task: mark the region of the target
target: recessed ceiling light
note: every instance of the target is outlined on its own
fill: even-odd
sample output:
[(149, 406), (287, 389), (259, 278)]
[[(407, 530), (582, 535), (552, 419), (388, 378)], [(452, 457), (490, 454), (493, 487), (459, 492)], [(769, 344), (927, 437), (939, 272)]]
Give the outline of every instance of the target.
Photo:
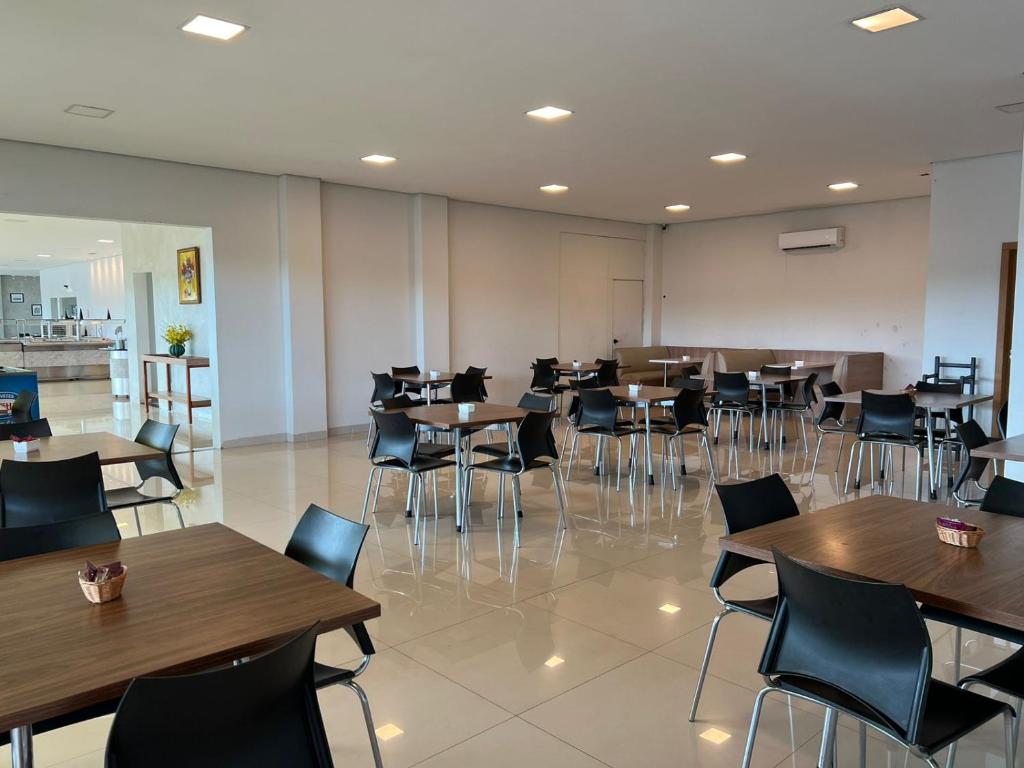
[(732, 737), (730, 734), (720, 729), (712, 727), (700, 733), (699, 736), (704, 739), (717, 745), (723, 743)]
[(545, 661), (545, 666), (552, 668), (556, 667), (564, 663), (564, 659), (556, 655), (554, 655)]
[(98, 239), (97, 242), (103, 244), (111, 244), (115, 242), (113, 239)]
[(921, 18), (900, 7), (894, 8), (852, 21), (853, 25), (871, 33), (883, 31), (916, 22)]
[(37, 254), (38, 259), (39, 258), (52, 258), (52, 254)]
[(371, 154), (361, 158), (362, 161), (370, 164), (379, 165), (387, 165), (395, 162), (396, 158), (391, 156), (376, 154)]
[(97, 255), (96, 252), (88, 252), (87, 255)]
[(851, 181), (845, 181), (827, 185), (829, 189), (835, 191), (846, 191), (856, 189), (859, 187), (858, 183)]
[(388, 723), (379, 727), (375, 731), (377, 737), (382, 741), (387, 741), (404, 733), (405, 732), (393, 723)]
[(659, 609), (661, 611), (668, 614), (674, 614), (680, 611), (682, 609), (678, 606), (670, 603), (667, 603), (660, 606)]
[(561, 119), (572, 115), (573, 111), (562, 108), (548, 105), (543, 107), (528, 111), (525, 115), (535, 118), (547, 121), (552, 121)]
[(93, 106), (77, 104), (72, 104), (63, 111), (73, 115), (91, 118), (104, 119), (113, 114), (114, 110)]
[(690, 206), (686, 204), (673, 204), (665, 206), (666, 210), (674, 213), (679, 212), (684, 212), (690, 210)]
[(203, 15), (196, 15), (193, 19), (182, 26), (181, 30), (187, 32), (224, 41), (230, 40), (245, 31), (247, 27), (243, 25)]
[(747, 156), (739, 153), (731, 152), (727, 153), (710, 156), (710, 160), (720, 163), (732, 163), (742, 161), (748, 158)]
[(996, 106), (996, 109), (1008, 114), (1016, 114), (1024, 112), (1024, 102), (1016, 102), (1018, 103), (1013, 103)]
[(568, 186), (557, 184), (550, 184), (539, 187), (539, 189), (544, 192), (550, 194), (559, 194), (568, 191)]

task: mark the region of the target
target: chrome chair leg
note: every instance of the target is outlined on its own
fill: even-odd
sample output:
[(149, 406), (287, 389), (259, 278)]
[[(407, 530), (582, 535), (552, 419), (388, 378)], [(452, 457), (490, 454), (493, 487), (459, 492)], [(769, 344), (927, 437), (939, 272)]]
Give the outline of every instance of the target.
[(505, 473), (499, 473), (498, 494), (498, 499), (496, 515), (498, 520), (503, 519), (505, 490)]
[(433, 501), (435, 520), (439, 520), (438, 492), (437, 471), (431, 472), (432, 482), (432, 489)]
[(622, 448), (622, 443), (621, 438), (616, 438), (617, 448), (617, 462), (616, 485), (616, 492), (620, 491), (621, 481)]
[(837, 455), (836, 468), (835, 472), (838, 474), (841, 464), (842, 451), (844, 446), (845, 440), (845, 433), (841, 433), (840, 437), (841, 437)]
[(716, 482), (716, 471), (712, 454), (710, 448), (707, 432), (705, 431), (702, 435), (703, 444), (706, 452), (709, 466), (709, 476), (712, 483)]
[(420, 475), (414, 474), (410, 483), (415, 483), (414, 514), (414, 545), (419, 545), (420, 541), (419, 532), (419, 527), (421, 514), (423, 494), (423, 483)]
[(180, 527), (183, 528), (185, 527), (185, 521), (184, 523), (182, 512), (179, 506), (172, 500), (168, 502), (175, 509), (179, 522)]
[(521, 546), (520, 529), (521, 507), (521, 490), (518, 475), (511, 475), (512, 494), (514, 511), (514, 545), (517, 549)]
[(133, 507), (135, 520), (136, 521), (138, 536), (142, 537), (141, 523), (139, 510), (137, 506)]
[(747, 740), (745, 745), (741, 768), (749, 768), (751, 761), (754, 744), (759, 720), (765, 696), (774, 689), (767, 687), (760, 690), (755, 699)]
[(813, 480), (814, 474), (818, 460), (823, 439), (825, 433), (819, 433), (815, 452), (810, 471), (809, 482), (813, 484)]
[[(918, 449), (917, 456), (915, 478), (915, 499), (920, 502), (921, 499), (921, 486), (922, 464), (922, 451)], [(931, 479), (931, 472), (929, 469), (929, 482)]]
[[(375, 474), (379, 471), (381, 471), (379, 467), (373, 466), (369, 475), (365, 492), (360, 523), (364, 524), (366, 518), (370, 494)], [(136, 507), (136, 516), (138, 520), (138, 513)], [(141, 526), (139, 532), (141, 536)]]
[(713, 650), (714, 645), (721, 620), (734, 611), (727, 607), (721, 610), (716, 616), (712, 622), (706, 647), (695, 690), (690, 712), (688, 719), (691, 723), (695, 721), (698, 706)]
[(410, 475), (410, 483), (407, 491), (406, 510), (406, 518), (412, 517), (413, 504), (414, 500), (414, 485)]
[(374, 761), (375, 768), (383, 768), (383, 764), (379, 745), (374, 726), (372, 714), (367, 697), (365, 692), (359, 684), (353, 680), (350, 680), (340, 684), (345, 687), (349, 688), (359, 699), (367, 729)]
[(828, 708), (826, 712), (821, 744), (818, 760), (818, 766), (822, 767), (834, 765), (834, 749), (836, 734), (836, 722), (838, 715), (836, 709)]

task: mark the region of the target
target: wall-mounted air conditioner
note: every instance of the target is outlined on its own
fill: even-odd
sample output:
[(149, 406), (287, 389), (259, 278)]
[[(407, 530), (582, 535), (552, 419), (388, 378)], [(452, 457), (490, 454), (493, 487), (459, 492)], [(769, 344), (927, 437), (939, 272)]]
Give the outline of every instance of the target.
[(778, 246), (781, 251), (793, 251), (806, 249), (830, 247), (842, 247), (844, 243), (844, 226), (808, 231), (783, 233), (778, 236)]

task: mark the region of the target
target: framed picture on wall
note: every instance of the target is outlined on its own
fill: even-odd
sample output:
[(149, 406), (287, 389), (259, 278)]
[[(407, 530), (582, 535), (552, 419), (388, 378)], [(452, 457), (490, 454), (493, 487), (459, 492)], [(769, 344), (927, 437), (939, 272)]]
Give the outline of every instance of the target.
[(201, 304), (200, 252), (197, 246), (177, 250), (177, 265), (179, 304)]
[(43, 317), (43, 311), (42, 304), (31, 304), (31, 317)]
[(11, 292), (9, 296), (10, 303), (24, 303), (24, 293), (20, 292)]

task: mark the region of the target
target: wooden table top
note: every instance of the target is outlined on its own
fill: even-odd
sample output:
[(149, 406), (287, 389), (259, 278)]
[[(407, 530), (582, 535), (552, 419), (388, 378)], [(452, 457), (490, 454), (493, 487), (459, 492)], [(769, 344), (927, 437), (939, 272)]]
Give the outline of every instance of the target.
[(644, 404), (656, 403), (675, 400), (681, 390), (678, 388), (647, 385), (643, 385), (637, 394), (631, 394), (627, 385), (603, 388), (609, 391), (621, 402)]
[[(323, 633), (380, 616), (379, 604), (254, 541), (217, 523), (0, 563), (0, 701), (0, 731), (28, 724), (120, 696), (135, 676), (178, 674), (224, 663), (267, 650), (320, 620)], [(121, 599), (97, 606), (86, 601), (76, 578), (86, 558), (100, 564), (121, 559), (129, 570)]]
[[(1024, 518), (876, 495), (720, 538), (720, 548), (764, 561), (773, 561), (772, 548), (777, 547), (787, 555), (842, 575), (907, 585), (918, 601), (969, 617), (1024, 631), (1024, 592), (1019, 588), (1024, 576), (1024, 559), (1019, 555), (1024, 547)], [(961, 548), (939, 542), (935, 530), (935, 518), (940, 515), (955, 516), (984, 528), (987, 534), (976, 549)]]
[(651, 359), (647, 362), (658, 364), (667, 364), (671, 365), (685, 363), (693, 363), (694, 361), (690, 359), (674, 358), (659, 358), (657, 359)]
[[(552, 365), (551, 368), (555, 371), (561, 373), (592, 373), (596, 372), (600, 369), (600, 365), (593, 363), (581, 363), (578, 367), (574, 366), (571, 362), (567, 363), (560, 362)], [(620, 370), (629, 368), (632, 366), (620, 364), (616, 367)], [(535, 367), (535, 362), (531, 367)]]
[(26, 454), (15, 454), (12, 441), (0, 441), (0, 461), (55, 461), (78, 457), (94, 452), (98, 453), (101, 466), (163, 457), (164, 452), (106, 432), (97, 432), (38, 438), (38, 450)]
[[(917, 392), (914, 402), (917, 407), (934, 411), (944, 411), (974, 405), (992, 400), (994, 395), (924, 392)], [(825, 401), (860, 405), (862, 391), (855, 391), (837, 395), (825, 397)], [(892, 395), (905, 393), (903, 391), (891, 390), (867, 390), (873, 393)]]
[(465, 416), (459, 414), (457, 404), (444, 403), (427, 406), (421, 405), (403, 409), (392, 409), (386, 412), (403, 411), (414, 423), (436, 427), (441, 429), (470, 428), (502, 423), (519, 422), (531, 411), (512, 406), (488, 403), (476, 403), (473, 412)]
[[(439, 371), (438, 377), (431, 377), (428, 370), (428, 372), (416, 374), (411, 373), (407, 374), (392, 375), (393, 381), (416, 384), (450, 384), (453, 380), (457, 372)], [(493, 377), (485, 374), (483, 378), (490, 381)]]
[(210, 367), (210, 361), (208, 357), (192, 356), (187, 356), (175, 357), (168, 354), (145, 354), (141, 356), (142, 363), (154, 363), (170, 365), (179, 365), (191, 368)]
[(1024, 435), (1016, 435), (1001, 441), (995, 441), (971, 451), (971, 456), (1009, 461), (1024, 461)]
[[(777, 386), (789, 383), (798, 383), (806, 380), (810, 376), (810, 372), (804, 372), (805, 368), (796, 369), (788, 375), (770, 374), (759, 374), (753, 378), (748, 376), (750, 387), (772, 386)], [(691, 377), (713, 381), (713, 374), (706, 376), (703, 374), (698, 374)], [(749, 372), (741, 372), (746, 374)]]

